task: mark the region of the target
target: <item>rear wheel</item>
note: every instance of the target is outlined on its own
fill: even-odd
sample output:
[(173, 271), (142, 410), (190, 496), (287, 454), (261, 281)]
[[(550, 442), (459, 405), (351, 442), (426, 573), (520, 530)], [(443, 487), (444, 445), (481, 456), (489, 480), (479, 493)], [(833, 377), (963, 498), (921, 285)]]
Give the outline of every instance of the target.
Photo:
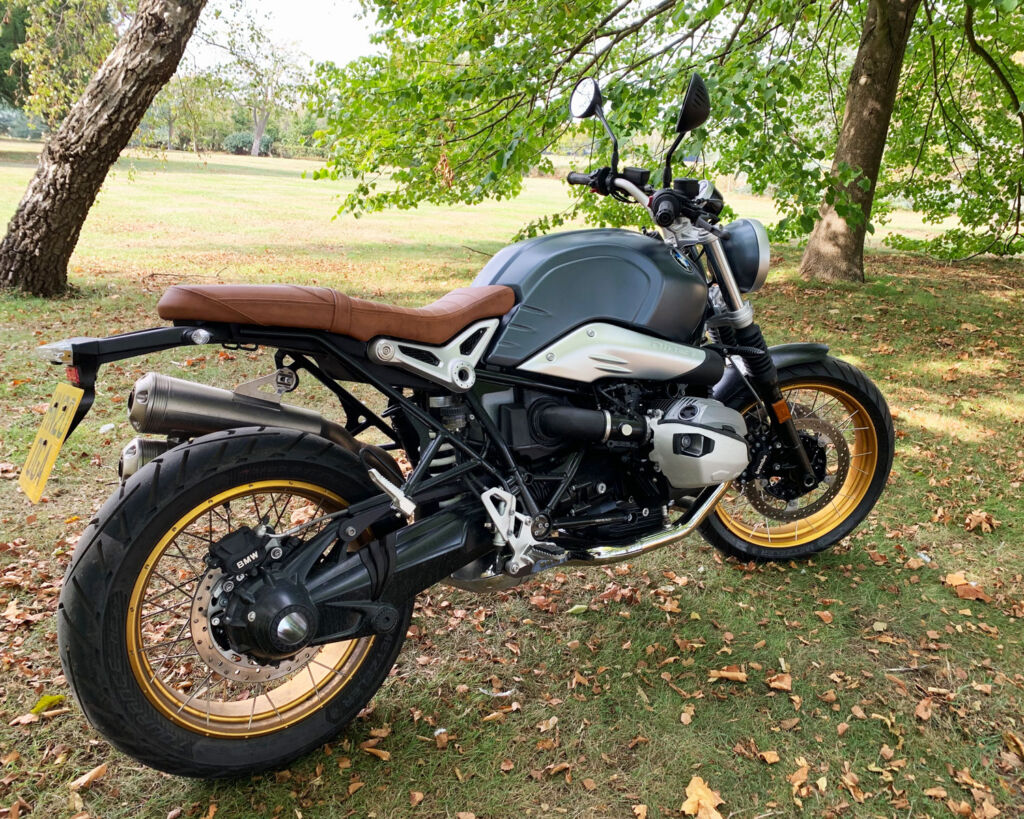
[[(375, 491), (354, 457), (319, 437), (282, 430), (246, 429), (214, 434), (178, 447), (140, 470), (109, 500), (83, 536), (63, 586), (58, 627), (61, 657), (67, 676), (87, 717), (113, 744), (144, 763), (174, 774), (220, 778), (278, 766), (332, 738), (369, 700), (386, 677), (403, 642), (412, 607), (410, 599), (391, 633), (306, 648), (273, 663), (233, 650), (225, 634), (223, 605), (233, 580), (205, 562), (212, 545), (243, 527), (267, 526), (279, 532), (364, 499)], [(316, 524), (301, 534), (306, 539), (318, 531)]]
[(882, 493), (892, 464), (894, 437), (891, 417), (885, 400), (874, 384), (855, 367), (831, 357), (822, 361), (785, 368), (779, 372), (780, 388), (789, 405), (797, 428), (819, 482), (809, 492), (802, 484), (803, 471), (786, 457), (785, 450), (773, 436), (762, 405), (754, 403), (747, 389), (723, 400), (743, 413), (747, 423), (753, 461), (701, 527), (703, 537), (723, 552), (745, 560), (782, 560), (807, 556), (830, 547), (849, 534), (866, 517)]

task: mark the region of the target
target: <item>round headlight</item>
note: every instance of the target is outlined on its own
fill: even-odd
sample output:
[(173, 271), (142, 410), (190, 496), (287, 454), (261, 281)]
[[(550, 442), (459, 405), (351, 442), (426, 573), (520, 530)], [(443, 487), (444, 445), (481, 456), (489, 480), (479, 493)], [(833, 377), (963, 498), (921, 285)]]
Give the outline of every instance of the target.
[(747, 218), (743, 218), (724, 226), (730, 236), (722, 242), (724, 252), (727, 258), (740, 291), (744, 293), (756, 292), (764, 283), (768, 272), (770, 257), (770, 246), (765, 228), (758, 220)]

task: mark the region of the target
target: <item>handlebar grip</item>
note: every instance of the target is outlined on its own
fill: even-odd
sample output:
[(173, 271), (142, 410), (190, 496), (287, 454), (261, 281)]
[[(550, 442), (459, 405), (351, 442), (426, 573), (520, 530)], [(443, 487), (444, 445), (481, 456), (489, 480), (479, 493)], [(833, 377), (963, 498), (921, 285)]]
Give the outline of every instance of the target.
[(667, 198), (663, 198), (658, 204), (654, 215), (655, 223), (662, 227), (668, 227), (678, 218), (679, 214), (678, 208), (676, 203), (673, 199)]
[(568, 184), (573, 185), (592, 185), (593, 181), (591, 175), (577, 172), (570, 172), (567, 177)]

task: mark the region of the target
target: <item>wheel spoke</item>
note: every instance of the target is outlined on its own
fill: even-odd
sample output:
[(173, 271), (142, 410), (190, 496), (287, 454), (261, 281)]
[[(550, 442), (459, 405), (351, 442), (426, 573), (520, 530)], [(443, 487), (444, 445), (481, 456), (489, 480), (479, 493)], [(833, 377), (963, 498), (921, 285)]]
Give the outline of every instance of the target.
[[(131, 609), (135, 622), (129, 638), (136, 678), (155, 694), (151, 699), (174, 723), (209, 736), (239, 736), (276, 731), (303, 718), (328, 702), (351, 679), (351, 666), (342, 667), (341, 662), (353, 656), (350, 648), (312, 648), (272, 666), (231, 650), (222, 633), (208, 621), (220, 612), (218, 580), (223, 574), (205, 562), (209, 550), (231, 532), (265, 523), (275, 529), (289, 525), (292, 516), (302, 520), (314, 520), (344, 507), (344, 502), (328, 490), (303, 489), (296, 492), (295, 484), (269, 484), (243, 486), (223, 502), (198, 504), (191, 517), (182, 518), (177, 532), (152, 555), (144, 585), (133, 594)], [(304, 538), (324, 528), (312, 526)], [(327, 671), (314, 670), (313, 662)], [(361, 642), (364, 652), (370, 643)]]
[(213, 671), (210, 671), (200, 684), (194, 688), (192, 692), (186, 700), (182, 702), (178, 709), (179, 715), (184, 709), (196, 696), (204, 687), (213, 675)]
[[(161, 607), (156, 610), (145, 615), (142, 615), (140, 619), (147, 620), (160, 615), (160, 614), (172, 612), (191, 605), (191, 600), (187, 600), (168, 607)], [(150, 601), (144, 601), (148, 603)]]

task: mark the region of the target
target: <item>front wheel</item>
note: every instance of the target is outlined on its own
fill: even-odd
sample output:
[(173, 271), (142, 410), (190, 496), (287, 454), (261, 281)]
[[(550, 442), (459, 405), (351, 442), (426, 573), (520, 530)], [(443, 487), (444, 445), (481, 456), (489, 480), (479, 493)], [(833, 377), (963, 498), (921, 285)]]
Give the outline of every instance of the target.
[(867, 516), (883, 492), (892, 464), (895, 437), (888, 405), (878, 389), (861, 371), (846, 363), (830, 357), (817, 362), (792, 366), (779, 371), (779, 384), (818, 479), (817, 485), (808, 492), (797, 479), (803, 472), (787, 461), (785, 450), (773, 436), (763, 406), (756, 403), (746, 388), (722, 400), (745, 415), (753, 461), (701, 527), (702, 536), (719, 550), (744, 560), (784, 560), (808, 556), (830, 547), (849, 534)]
[[(393, 632), (318, 646), (314, 644), (272, 663), (234, 650), (224, 631), (224, 601), (238, 578), (225, 576), (206, 560), (212, 546), (243, 527), (266, 526), (277, 533), (364, 499), (376, 492), (356, 458), (320, 437), (279, 429), (247, 428), (208, 435), (173, 449), (132, 476), (103, 507), (81, 539), (62, 587), (58, 624), (60, 654), (65, 673), (87, 718), (112, 744), (146, 764), (173, 774), (210, 778), (234, 776), (277, 767), (331, 739), (359, 712), (383, 682), (402, 645), (414, 603), (409, 599)], [(320, 529), (316, 523), (302, 534), (310, 538)]]

